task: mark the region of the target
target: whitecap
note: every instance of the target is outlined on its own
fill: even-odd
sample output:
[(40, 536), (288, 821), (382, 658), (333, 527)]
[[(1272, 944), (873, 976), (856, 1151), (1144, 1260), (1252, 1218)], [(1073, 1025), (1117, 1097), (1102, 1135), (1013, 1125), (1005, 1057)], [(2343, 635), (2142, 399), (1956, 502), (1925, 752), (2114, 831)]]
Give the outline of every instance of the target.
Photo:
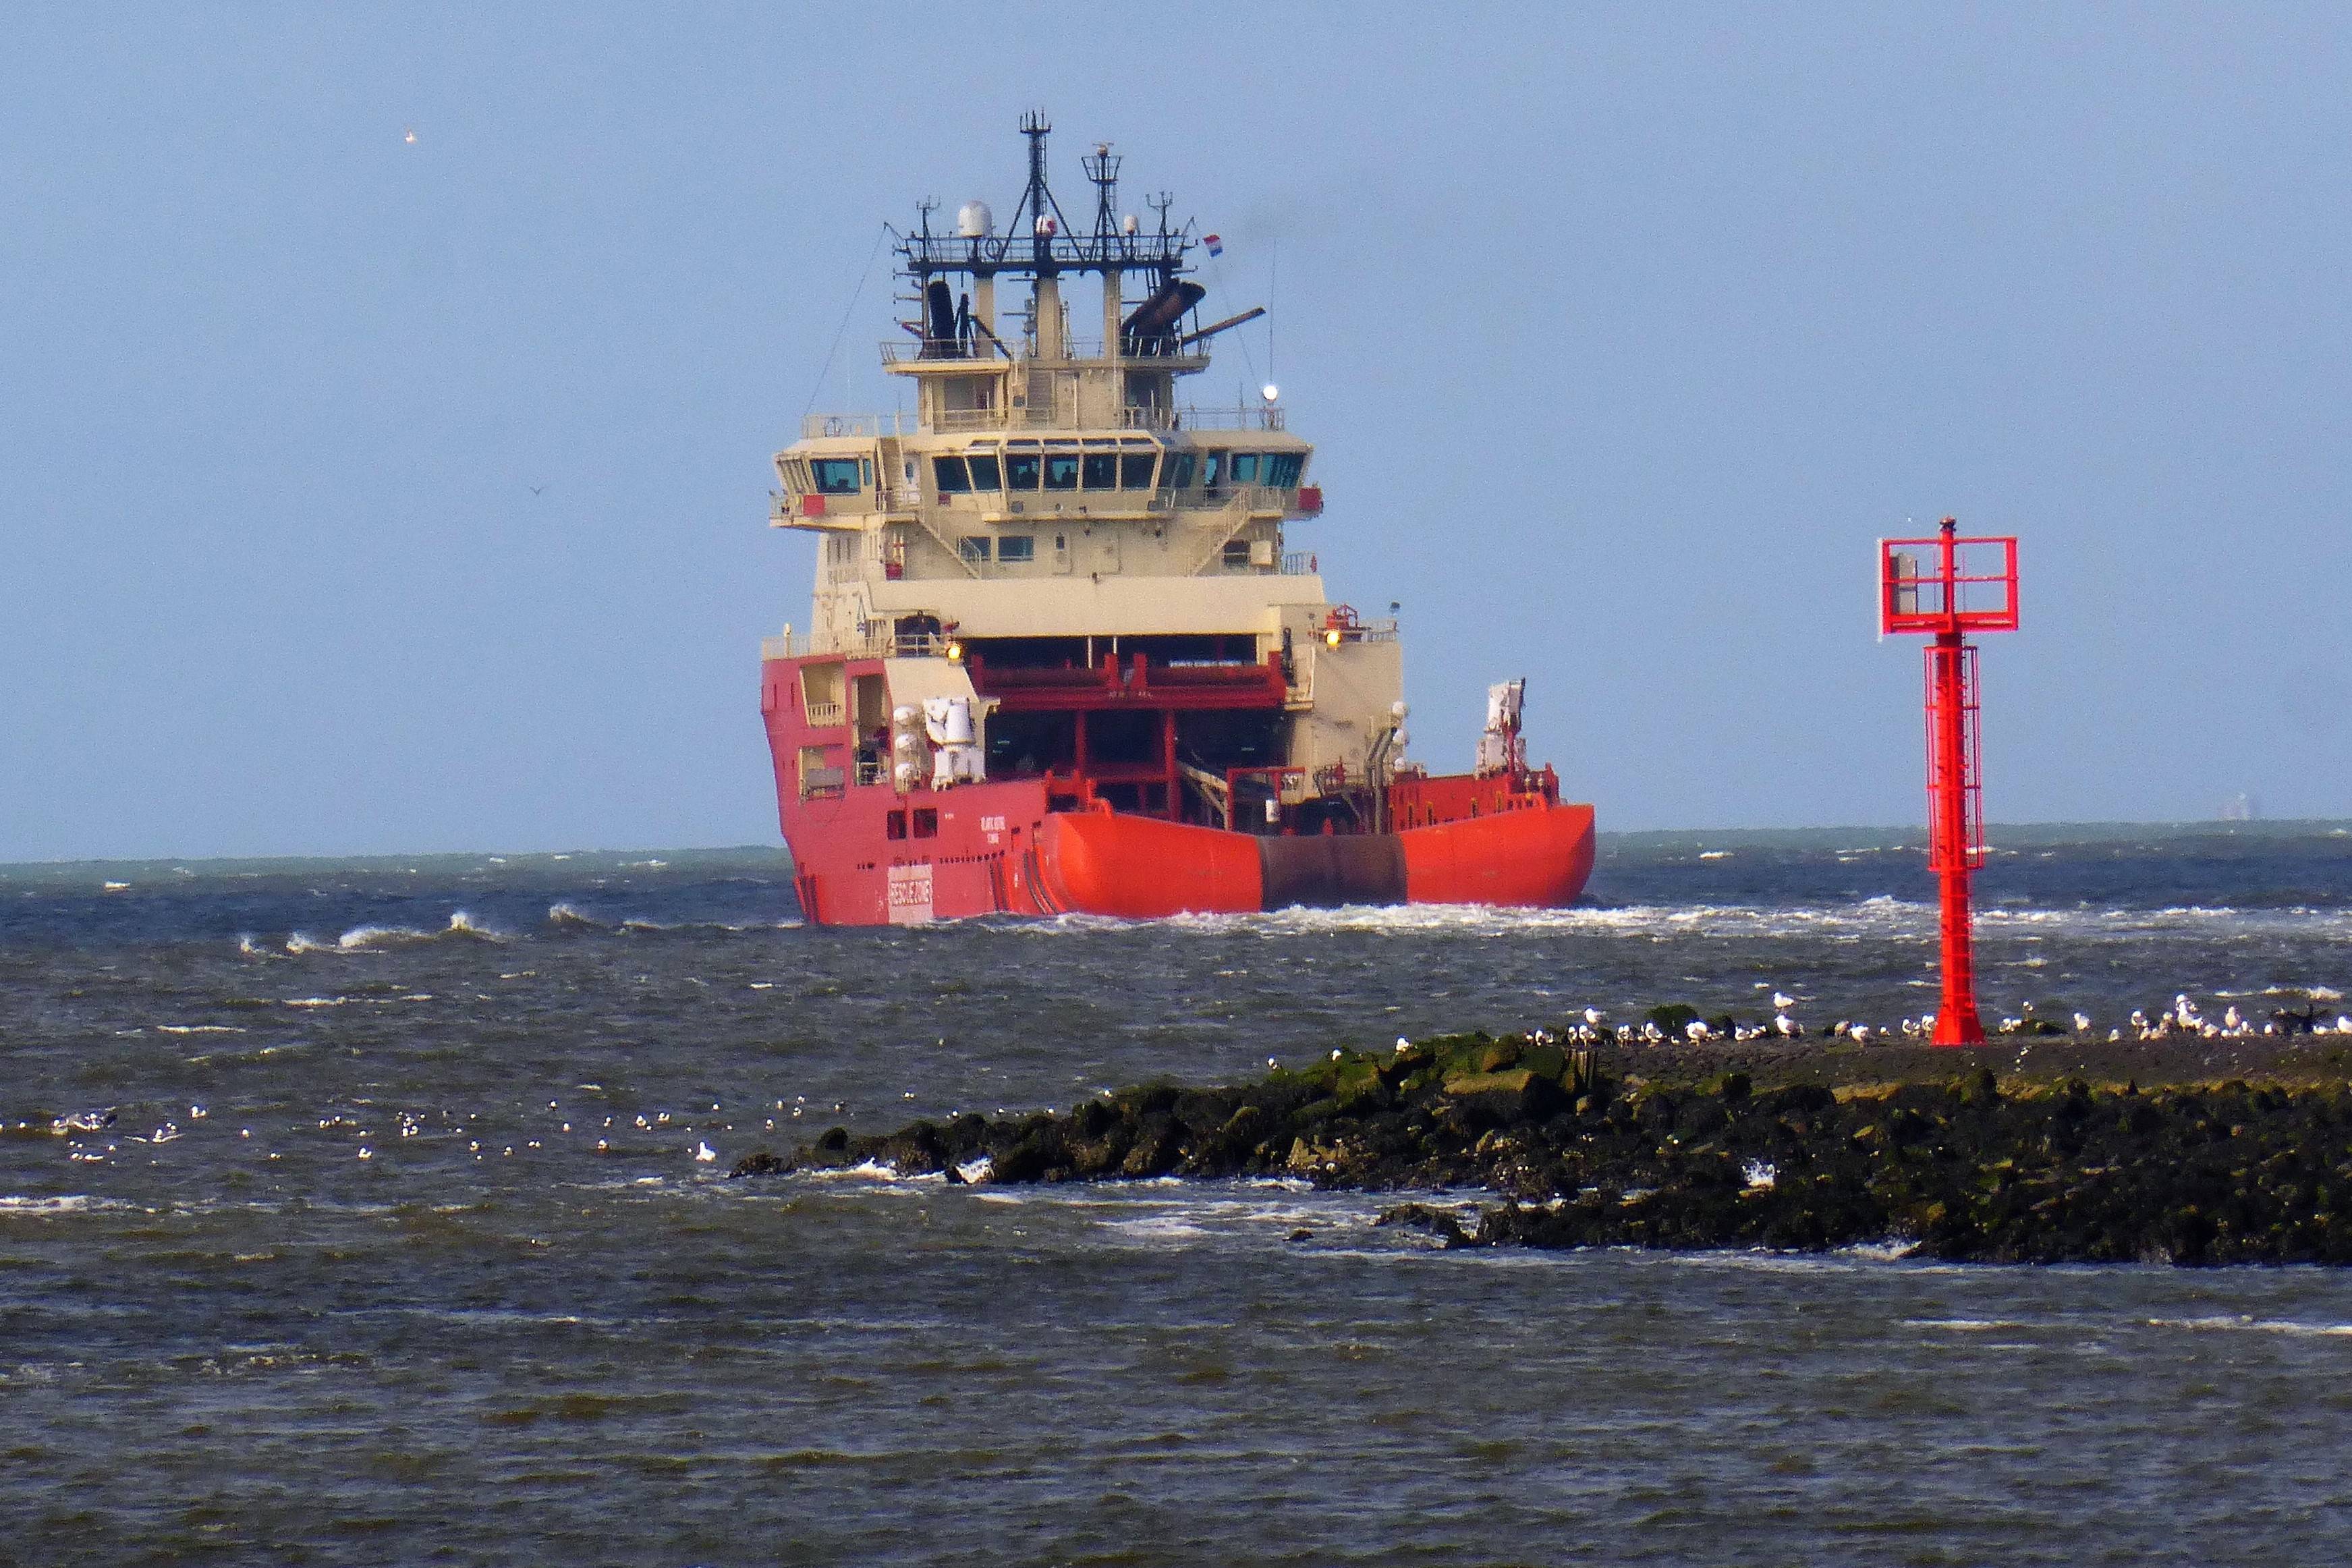
[[(335, 947), (344, 952), (362, 951), (405, 944), (431, 940), (433, 933), (405, 927), (360, 926), (344, 931), (337, 940)], [(298, 951), (289, 941), (289, 951)]]
[(2146, 1321), (2148, 1327), (2179, 1329), (2196, 1331), (2248, 1331), (2303, 1337), (2352, 1337), (2352, 1323), (2309, 1323), (2288, 1321), (2255, 1319), (2250, 1316), (2228, 1316), (2217, 1315), (2188, 1318), (2152, 1318)]
[(83, 1194), (42, 1196), (0, 1194), (0, 1215), (52, 1215), (130, 1208), (135, 1206), (126, 1201)]

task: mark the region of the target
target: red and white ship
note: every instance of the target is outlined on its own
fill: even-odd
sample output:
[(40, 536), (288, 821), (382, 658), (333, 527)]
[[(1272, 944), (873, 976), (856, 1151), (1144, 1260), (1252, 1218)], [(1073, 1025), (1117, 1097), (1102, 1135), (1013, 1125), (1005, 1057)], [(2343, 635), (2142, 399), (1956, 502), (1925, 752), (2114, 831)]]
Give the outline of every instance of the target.
[[(821, 536), (811, 628), (765, 640), (761, 695), (784, 834), (806, 918), (825, 924), (908, 923), (993, 914), (1149, 917), (1355, 902), (1563, 906), (1583, 889), (1594, 856), (1592, 808), (1561, 801), (1554, 770), (1528, 766), (1519, 732), (1521, 681), (1494, 687), (1474, 772), (1436, 777), (1407, 760), (1397, 626), (1328, 602), (1312, 554), (1288, 550), (1285, 526), (1322, 517), (1326, 500), (1271, 385), (1260, 405), (1213, 412), (1179, 405), (1178, 382), (1208, 367), (1211, 340), (1262, 310), (1203, 323), (1188, 254), (1217, 238), (1170, 225), (1165, 197), (1149, 224), (1118, 212), (1118, 158), (1103, 144), (1083, 164), (1097, 198), (1089, 233), (1067, 222), (1045, 181), (1046, 123), (1030, 116), (1027, 189), (1003, 230), (982, 202), (965, 203), (950, 235), (923, 221), (896, 245), (913, 318), (882, 357), (917, 393), (912, 416), (811, 417), (799, 442), (777, 455), (772, 523)], [(1074, 336), (1066, 283), (1099, 281), (1099, 337)], [(998, 286), (1008, 279), (1021, 291), (1000, 317)]]

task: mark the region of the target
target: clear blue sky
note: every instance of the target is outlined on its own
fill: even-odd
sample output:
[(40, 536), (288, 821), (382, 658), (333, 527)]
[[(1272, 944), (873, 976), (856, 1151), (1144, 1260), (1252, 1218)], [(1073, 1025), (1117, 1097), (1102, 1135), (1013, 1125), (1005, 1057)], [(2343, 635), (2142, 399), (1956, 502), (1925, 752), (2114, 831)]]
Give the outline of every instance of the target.
[(1611, 828), (1908, 822), (1920, 816), (1917, 651), (1872, 636), (1873, 540), (1943, 513), (2025, 538), (2026, 629), (1987, 650), (1989, 812), (1996, 820), (2206, 817), (2242, 790), (2272, 815), (2352, 816), (2352, 654), (2347, 647), (2352, 20), (2329, 8), (1743, 6), (1066, 8), (397, 6), (18, 9), (0, 83), (0, 859), (768, 842), (776, 829), (755, 693), (758, 637), (805, 616), (814, 546), (763, 526), (769, 460), (806, 408), (893, 404), (872, 346), (892, 332), (887, 270), (870, 276), (827, 384), (816, 381), (879, 228), (923, 195), (1012, 205), (1021, 180), (1018, 112), (1045, 106), (1066, 205), (1086, 143), (1114, 140), (1134, 192), (1163, 188), (1228, 244), (1217, 306), (1264, 300), (1279, 242), (1275, 336), (1253, 327), (1207, 377), (1223, 396), (1269, 354), (1331, 506), (1291, 537), (1360, 607), (1403, 601), (1415, 752), (1440, 767), (1465, 764), (1487, 679), (1528, 674), (1533, 743)]

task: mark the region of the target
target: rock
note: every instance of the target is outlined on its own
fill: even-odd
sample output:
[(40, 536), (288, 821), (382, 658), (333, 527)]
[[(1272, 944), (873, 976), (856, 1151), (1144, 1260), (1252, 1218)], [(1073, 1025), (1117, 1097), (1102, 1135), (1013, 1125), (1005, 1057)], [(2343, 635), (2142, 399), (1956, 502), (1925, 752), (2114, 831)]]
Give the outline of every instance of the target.
[(1520, 1068), (1504, 1071), (1460, 1074), (1445, 1079), (1442, 1090), (1461, 1114), (1468, 1130), (1479, 1130), (1506, 1126), (1523, 1121), (1539, 1119), (1568, 1107), (1567, 1096), (1556, 1080), (1543, 1078), (1528, 1068)]
[[(1151, 1084), (1075, 1105), (1068, 1115), (913, 1123), (884, 1137), (834, 1129), (783, 1158), (763, 1150), (737, 1163), (740, 1176), (851, 1166), (871, 1159), (1008, 1183), (1294, 1171), (1317, 1182), (1377, 1190), (1484, 1189), (1495, 1198), (1471, 1225), (1433, 1205), (1400, 1204), (1384, 1222), (1417, 1225), (1453, 1246), (1832, 1248), (1895, 1239), (1928, 1258), (2015, 1262), (2161, 1260), (2207, 1266), (2250, 1262), (2352, 1264), (2352, 1065), (2339, 1047), (2285, 1042), (2232, 1047), (2230, 1066), (2249, 1079), (2211, 1085), (2212, 1047), (2191, 1043), (2170, 1063), (2142, 1044), (2123, 1061), (2087, 1045), (2002, 1087), (1990, 1054), (1954, 1079), (1949, 1056), (1898, 1044), (1862, 1069), (1814, 1047), (1769, 1042), (1728, 1052), (1654, 1045), (1561, 1054), (1547, 1044), (1461, 1034), (1380, 1058), (1344, 1052), (1244, 1085), (1203, 1089)], [(2293, 1075), (2265, 1076), (2283, 1054), (2301, 1064)], [(1621, 1074), (1636, 1049), (1648, 1080)], [(2126, 1064), (2134, 1082), (2094, 1081)]]
[(1120, 1175), (1129, 1178), (1150, 1178), (1164, 1175), (1174, 1170), (1181, 1162), (1182, 1152), (1181, 1137), (1173, 1124), (1163, 1117), (1143, 1128), (1119, 1166)]
[(729, 1179), (788, 1173), (793, 1167), (790, 1162), (762, 1148), (744, 1157), (729, 1171)]
[(1479, 1053), (1477, 1064), (1479, 1072), (1493, 1073), (1511, 1068), (1520, 1061), (1524, 1047), (1521, 1041), (1508, 1039), (1495, 1041)]
[(1698, 1010), (1687, 1004), (1675, 1003), (1652, 1008), (1643, 1016), (1646, 1022), (1655, 1024), (1662, 1032), (1671, 1039), (1679, 1040), (1685, 1038), (1689, 1025), (1701, 1019)]
[(1383, 1210), (1375, 1220), (1376, 1226), (1400, 1226), (1423, 1231), (1437, 1237), (1449, 1247), (1468, 1245), (1470, 1237), (1455, 1216), (1448, 1212), (1421, 1203), (1409, 1203)]

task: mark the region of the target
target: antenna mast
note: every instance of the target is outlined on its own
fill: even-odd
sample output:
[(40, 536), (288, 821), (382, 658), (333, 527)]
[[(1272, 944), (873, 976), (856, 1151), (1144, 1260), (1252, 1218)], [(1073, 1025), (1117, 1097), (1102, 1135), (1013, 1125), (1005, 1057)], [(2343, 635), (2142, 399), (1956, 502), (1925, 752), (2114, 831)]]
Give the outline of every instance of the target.
[(1115, 211), (1115, 195), (1121, 158), (1110, 153), (1110, 142), (1097, 142), (1094, 154), (1081, 161), (1087, 175), (1097, 187), (1097, 209), (1095, 220), (1094, 237), (1108, 244), (1118, 232), (1118, 222)]
[(1029, 175), (1021, 207), (1016, 210), (1016, 221), (1024, 210), (1028, 215), (1034, 265), (1041, 278), (1053, 272), (1052, 240), (1062, 216), (1047, 184), (1045, 170), (1045, 143), (1052, 126), (1042, 110), (1031, 110), (1024, 113), (1020, 128), (1028, 140)]

